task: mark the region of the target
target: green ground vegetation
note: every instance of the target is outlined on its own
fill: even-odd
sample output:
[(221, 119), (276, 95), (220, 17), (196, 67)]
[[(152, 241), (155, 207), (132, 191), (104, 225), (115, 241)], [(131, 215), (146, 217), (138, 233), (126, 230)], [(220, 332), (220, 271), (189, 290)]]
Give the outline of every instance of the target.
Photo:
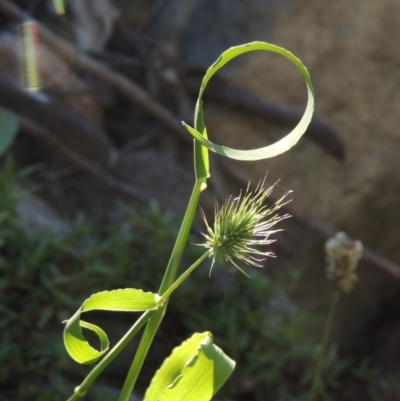
[[(76, 218), (71, 235), (58, 238), (49, 232), (29, 229), (16, 213), (16, 204), (29, 193), (21, 188), (27, 188), (25, 178), (30, 170), (18, 171), (10, 158), (0, 167), (0, 401), (22, 401), (26, 400), (53, 401), (64, 400), (71, 394), (71, 390), (88, 372), (89, 367), (76, 365), (67, 355), (62, 342), (63, 321), (76, 311), (83, 301), (94, 292), (132, 286), (154, 291), (158, 288), (180, 221), (170, 214), (161, 212), (155, 203), (139, 211), (124, 206), (125, 218), (119, 223), (100, 224), (81, 215)], [(298, 308), (290, 298), (288, 289), (298, 278), (298, 272), (292, 268), (282, 269), (282, 273), (270, 279), (264, 269), (251, 270), (252, 280), (228, 267), (214, 270), (209, 280), (209, 265), (198, 269), (171, 298), (169, 315), (164, 323), (171, 341), (176, 345), (194, 331), (212, 330), (216, 342), (238, 362), (236, 370), (218, 398), (222, 400), (301, 400), (309, 387), (312, 369), (317, 353), (319, 318)], [(390, 383), (364, 361), (353, 369), (349, 359), (339, 358), (335, 349), (331, 347), (325, 362), (323, 381), (324, 400), (335, 400), (344, 378), (349, 378), (368, 389), (366, 399), (383, 400), (382, 394), (387, 394)], [(110, 383), (100, 382), (86, 399), (113, 400)], [(203, 250), (193, 245), (188, 248), (183, 263), (187, 266), (199, 257)], [(158, 366), (147, 366), (150, 378)], [(198, 238), (192, 237), (192, 243), (199, 242)]]

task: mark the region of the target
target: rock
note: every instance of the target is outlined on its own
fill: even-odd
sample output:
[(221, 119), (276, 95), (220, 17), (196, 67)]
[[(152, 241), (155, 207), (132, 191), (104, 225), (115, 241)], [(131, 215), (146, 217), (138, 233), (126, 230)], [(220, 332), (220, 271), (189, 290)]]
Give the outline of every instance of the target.
[(16, 206), (16, 211), (18, 216), (31, 233), (39, 232), (42, 230), (47, 230), (56, 237), (61, 238), (72, 234), (73, 230), (69, 223), (62, 219), (50, 205), (38, 197), (32, 194), (31, 194), (19, 202)]
[(94, 51), (101, 51), (111, 36), (115, 22), (120, 15), (118, 9), (108, 0), (87, 0), (83, 2), (80, 0), (73, 0), (68, 3), (72, 12), (74, 24), (78, 29), (85, 50)]
[(190, 195), (194, 182), (194, 174), (186, 170), (177, 162), (173, 156), (168, 154), (150, 150), (146, 151), (134, 152), (119, 160), (115, 167), (122, 180), (142, 190), (152, 198), (157, 200), (161, 207), (167, 210), (172, 210), (181, 216), (185, 212)]

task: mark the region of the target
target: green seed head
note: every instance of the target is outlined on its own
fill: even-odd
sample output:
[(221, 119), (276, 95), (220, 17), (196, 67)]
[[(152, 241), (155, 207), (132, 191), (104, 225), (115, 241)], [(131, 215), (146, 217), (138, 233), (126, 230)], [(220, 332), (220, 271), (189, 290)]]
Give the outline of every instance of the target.
[(254, 192), (249, 187), (236, 198), (229, 196), (221, 208), (215, 201), (215, 218), (213, 228), (209, 226), (203, 211), (202, 216), (207, 228), (207, 234), (203, 234), (206, 240), (203, 246), (210, 250), (210, 254), (213, 259), (212, 267), (216, 262), (223, 265), (229, 262), (247, 275), (238, 265), (238, 261), (258, 267), (262, 267), (261, 263), (267, 256), (274, 257), (272, 252), (265, 252), (255, 248), (259, 246), (267, 245), (275, 241), (268, 238), (271, 234), (280, 230), (270, 230), (276, 223), (290, 216), (286, 214), (281, 216), (274, 213), (285, 204), (283, 201), (289, 192), (271, 206), (264, 205), (266, 200), (273, 190), (274, 186), (265, 187), (265, 178), (259, 182)]

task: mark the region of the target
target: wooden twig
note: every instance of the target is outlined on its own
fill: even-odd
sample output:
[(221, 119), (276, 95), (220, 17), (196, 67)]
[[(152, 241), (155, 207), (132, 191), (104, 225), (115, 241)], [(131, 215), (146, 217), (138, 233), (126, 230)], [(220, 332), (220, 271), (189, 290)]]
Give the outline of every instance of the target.
[[(375, 267), (383, 271), (392, 277), (396, 280), (400, 282), (400, 267), (393, 262), (388, 260), (380, 255), (374, 251), (364, 246), (363, 253), (363, 259)], [(298, 219), (304, 223), (309, 227), (318, 232), (327, 238), (334, 236), (338, 232), (334, 228), (329, 225), (307, 215), (299, 213), (298, 211), (293, 210), (293, 207), (289, 207), (289, 211), (294, 217)]]
[(141, 31), (143, 31), (152, 24), (152, 23), (157, 17), (160, 13), (165, 5), (166, 1), (167, 0), (157, 0), (152, 7), (149, 12), (146, 18), (142, 23), (140, 27)]
[(14, 85), (2, 75), (0, 75), (0, 104), (4, 107), (14, 111), (18, 114), (32, 121), (40, 121), (41, 126), (52, 132), (65, 144), (76, 152), (93, 161), (101, 163), (103, 165), (110, 165), (112, 160), (115, 159), (117, 152), (107, 135), (100, 129), (80, 114), (71, 109), (63, 103), (51, 98), (45, 94), (41, 93), (33, 93), (20, 89)]
[[(311, 229), (326, 238), (330, 238), (336, 234), (338, 230), (325, 223), (324, 223), (317, 219), (303, 213), (298, 212), (291, 204), (288, 204), (283, 207), (284, 211), (291, 215), (296, 219), (302, 222)], [(364, 246), (362, 259), (370, 264), (377, 269), (385, 273), (400, 283), (400, 267), (396, 264), (383, 257), (372, 250)], [(233, 177), (245, 187), (248, 183), (247, 177), (240, 171), (232, 166), (232, 164), (226, 163), (221, 163), (222, 168), (224, 169), (226, 173)]]
[(0, 0), (0, 9), (4, 14), (10, 18), (21, 22), (30, 19), (29, 14), (26, 13), (18, 7), (18, 6), (11, 2), (6, 0)]
[(147, 64), (143, 60), (130, 56), (128, 56), (122, 53), (113, 51), (105, 50), (94, 52), (88, 53), (94, 58), (102, 60), (107, 63), (112, 65), (121, 66), (133, 67), (146, 68)]
[(59, 151), (75, 165), (88, 174), (112, 189), (123, 195), (127, 195), (147, 204), (151, 197), (144, 192), (115, 178), (106, 171), (100, 166), (86, 159), (67, 146), (56, 137), (48, 130), (34, 121), (20, 115), (18, 117), (20, 123), (21, 129), (25, 132), (45, 142)]

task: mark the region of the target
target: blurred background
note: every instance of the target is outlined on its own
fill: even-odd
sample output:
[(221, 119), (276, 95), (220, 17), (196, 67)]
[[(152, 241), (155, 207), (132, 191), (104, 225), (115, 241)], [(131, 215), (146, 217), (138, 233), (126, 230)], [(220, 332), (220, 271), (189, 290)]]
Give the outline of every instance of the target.
[[(0, 0), (0, 400), (65, 400), (88, 371), (88, 367), (77, 367), (62, 348), (62, 323), (95, 291), (131, 286), (156, 292), (193, 185), (193, 142), (179, 122), (193, 123), (194, 105), (205, 70), (229, 47), (257, 40), (282, 46), (300, 58), (310, 72), (316, 95), (315, 118), (299, 144), (282, 156), (258, 162), (238, 162), (211, 155), (211, 178), (200, 204), (212, 221), (214, 198), (223, 199), (265, 176), (271, 185), (277, 181), (272, 200), (293, 189), (292, 201), (285, 209), (293, 218), (283, 221), (272, 248), (277, 258), (267, 260), (263, 269), (248, 268), (249, 279), (230, 266), (215, 269), (210, 279), (208, 266), (199, 269), (175, 295), (138, 384), (138, 400), (164, 357), (194, 331), (211, 330), (218, 345), (239, 364), (216, 400), (302, 400), (308, 390), (332, 290), (326, 277), (324, 241), (340, 230), (361, 241), (366, 249), (357, 271), (359, 279), (353, 292), (340, 298), (321, 384), (321, 400), (400, 400), (400, 179), (400, 115), (397, 110), (400, 104), (400, 3), (396, 0), (362, 0), (326, 2), (315, 0), (53, 0)], [(254, 51), (230, 62), (209, 84), (204, 97), (205, 120), (211, 140), (238, 149), (259, 148), (282, 138), (301, 118), (306, 102), (305, 82), (293, 65), (277, 54)], [(98, 385), (86, 399), (114, 399), (136, 347), (134, 342), (101, 377)], [(114, 344), (134, 320), (134, 316), (93, 313), (90, 318), (102, 326)], [(190, 244), (182, 264), (187, 267), (202, 251)], [(193, 229), (191, 243), (201, 243), (202, 222), (199, 217)]]

